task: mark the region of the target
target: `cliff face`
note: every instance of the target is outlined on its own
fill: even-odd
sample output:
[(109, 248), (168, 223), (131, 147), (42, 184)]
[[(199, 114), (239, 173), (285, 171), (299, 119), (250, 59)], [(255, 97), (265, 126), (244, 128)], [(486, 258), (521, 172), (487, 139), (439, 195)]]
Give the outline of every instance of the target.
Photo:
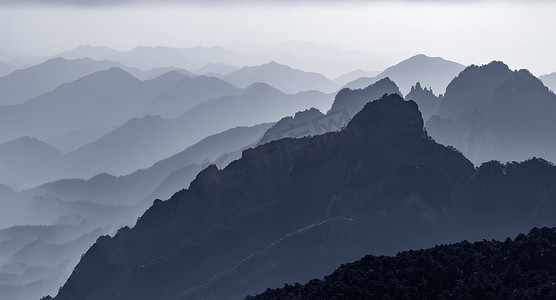
[[(514, 228), (487, 227), (482, 231), (467, 231), (468, 215), (479, 212), (483, 207), (466, 206), (466, 195), (471, 195), (479, 201), (504, 201), (494, 192), (498, 186), (483, 186), (488, 182), (461, 153), (436, 143), (424, 133), (421, 115), (414, 101), (405, 101), (396, 93), (367, 104), (341, 131), (300, 139), (281, 139), (244, 151), (242, 158), (220, 171), (213, 165), (203, 170), (191, 184), (189, 189), (178, 192), (169, 201), (156, 200), (153, 205), (138, 221), (133, 229), (123, 228), (112, 238), (103, 236), (90, 248), (55, 299), (234, 299), (261, 292), (266, 288), (287, 282), (304, 281), (327, 274), (343, 262), (356, 259), (367, 253), (391, 254), (403, 249), (424, 247), (467, 238), (499, 237), (513, 234)], [(555, 207), (553, 195), (556, 185), (553, 175), (544, 181), (535, 180), (546, 174), (556, 174), (555, 168), (542, 161), (535, 167), (545, 170), (545, 174), (535, 171), (528, 173), (530, 181), (518, 181), (538, 192), (529, 195), (529, 209), (533, 211), (544, 205), (549, 208)], [(550, 222), (551, 210), (544, 215), (529, 215), (523, 218), (523, 226), (536, 222)], [(502, 217), (480, 216), (472, 220), (476, 224), (497, 223)], [(484, 187), (473, 192), (467, 193), (468, 186)], [(509, 187), (511, 182), (502, 176), (501, 180)], [(522, 197), (517, 195), (511, 200), (522, 201)]]

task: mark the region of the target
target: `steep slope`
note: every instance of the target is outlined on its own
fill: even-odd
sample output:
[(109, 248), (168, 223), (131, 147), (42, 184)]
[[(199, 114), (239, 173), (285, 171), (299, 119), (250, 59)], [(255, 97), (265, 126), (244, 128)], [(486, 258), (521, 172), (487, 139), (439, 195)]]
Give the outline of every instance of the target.
[(517, 161), (535, 157), (542, 157), (551, 161), (556, 161), (554, 150), (556, 146), (556, 120), (553, 116), (556, 112), (556, 96), (538, 79), (526, 70), (512, 71), (503, 62), (493, 62), (487, 65), (468, 67), (456, 78), (449, 85), (439, 110), (439, 116), (432, 117), (427, 124), (427, 129), (432, 137), (445, 144), (451, 145), (459, 149), (476, 164), (493, 159), (504, 161)]
[(404, 96), (409, 92), (411, 87), (415, 82), (419, 82), (423, 85), (431, 88), (438, 93), (444, 93), (447, 86), (454, 77), (466, 67), (463, 65), (437, 57), (429, 57), (423, 54), (419, 54), (386, 69), (376, 77), (368, 78), (360, 78), (345, 85), (345, 87), (352, 88), (363, 88), (381, 79), (388, 77), (392, 80), (397, 83)]
[(332, 299), (336, 298), (361, 299), (382, 299), (386, 298), (425, 299), (445, 298), (450, 299), (500, 299), (521, 298), (546, 299), (556, 297), (556, 288), (553, 284), (556, 280), (556, 269), (553, 262), (556, 258), (556, 228), (532, 228), (528, 235), (520, 234), (513, 240), (507, 238), (504, 242), (486, 241), (471, 243), (465, 241), (457, 244), (443, 245), (424, 250), (402, 252), (393, 257), (375, 256), (367, 256), (353, 263), (343, 265), (333, 273), (322, 280), (315, 279), (304, 285), (296, 284), (273, 290), (269, 290), (255, 297), (247, 297), (247, 299)]
[(143, 108), (143, 111), (153, 114), (159, 115), (166, 118), (174, 118), (184, 113), (199, 104), (205, 101), (231, 95), (236, 95), (241, 94), (242, 90), (229, 83), (214, 77), (201, 76), (193, 78), (186, 77), (182, 79), (171, 88), (166, 90), (151, 101)]
[[(303, 280), (317, 276), (351, 257), (355, 258), (368, 251), (386, 252), (410, 246), (419, 247), (452, 238), (445, 226), (450, 218), (442, 211), (450, 208), (450, 194), (473, 173), (473, 167), (463, 156), (428, 139), (423, 133), (423, 123), (415, 102), (405, 102), (399, 95), (392, 95), (367, 105), (343, 131), (302, 139), (284, 139), (244, 151), (242, 158), (220, 171), (212, 165), (200, 173), (187, 190), (177, 193), (167, 202), (157, 201), (140, 219), (133, 229), (121, 229), (114, 238), (102, 237), (86, 254), (56, 299), (90, 299), (101, 298), (124, 299), (174, 298), (196, 292), (213, 277), (239, 265), (254, 254), (263, 255), (265, 264), (256, 264), (259, 280), (247, 281), (231, 290), (226, 288), (202, 290), (205, 296), (236, 298), (274, 283), (289, 281), (292, 274)], [(340, 230), (324, 230), (328, 238), (298, 240), (300, 249), (310, 249), (311, 264), (301, 264), (264, 255), (268, 249), (295, 233), (303, 233), (338, 219)], [(337, 243), (337, 236), (344, 236), (349, 243)], [(293, 257), (290, 246), (286, 243), (284, 251)], [(250, 273), (240, 273), (237, 278), (249, 278)], [(434, 190), (431, 186), (443, 187)], [(321, 266), (313, 270), (310, 266)]]
[(307, 136), (311, 136), (319, 134), (317, 126), (315, 126), (315, 122), (317, 122), (325, 117), (325, 115), (315, 108), (311, 108), (304, 111), (296, 112), (293, 117), (289, 116), (283, 118), (274, 125), (273, 127), (266, 131), (264, 135), (258, 144), (263, 144), (286, 137), (291, 137), (298, 138)]
[(443, 95), (437, 96), (433, 93), (432, 89), (426, 87), (423, 89), (419, 81), (413, 87), (412, 85), (410, 92), (406, 95), (405, 100), (412, 100), (416, 102), (423, 116), (423, 118), (426, 122), (432, 115), (438, 115), (440, 106), (443, 99)]
[[(243, 127), (235, 128), (207, 138), (187, 149), (146, 169), (135, 172), (129, 176), (115, 177), (104, 173), (87, 180), (61, 180), (40, 186), (32, 190), (17, 194), (5, 186), (0, 185), (0, 202), (2, 206), (0, 213), (0, 228), (11, 227), (0, 231), (0, 295), (13, 299), (37, 299), (58, 289), (69, 276), (80, 256), (101, 235), (112, 233), (119, 227), (128, 224), (134, 224), (137, 218), (155, 198), (166, 199), (179, 190), (187, 187), (201, 169), (200, 165), (212, 162), (224, 166), (237, 157), (236, 153), (257, 141), (272, 124), (263, 124), (252, 127)], [(11, 200), (27, 208), (22, 216), (10, 206)], [(27, 224), (31, 222), (55, 225), (30, 226), (13, 226), (13, 224)]]
[(273, 61), (259, 66), (249, 67), (244, 67), (225, 76), (223, 79), (239, 87), (246, 87), (254, 83), (260, 82), (268, 84), (286, 93), (293, 94), (303, 91), (314, 90), (321, 91), (327, 93), (338, 90), (338, 86), (324, 76), (317, 73), (309, 72), (291, 68), (285, 65), (281, 65)]
[(554, 92), (555, 90), (556, 92), (556, 72), (550, 74), (539, 76), (539, 78), (543, 83), (546, 86), (551, 90)]
[(40, 64), (16, 71), (4, 77), (0, 78), (0, 89), (2, 92), (0, 95), (0, 105), (10, 105), (22, 103), (38, 95), (52, 91), (61, 84), (70, 82), (98, 71), (104, 70), (121, 65), (117, 63), (108, 61), (95, 61), (89, 58), (70, 60), (59, 58), (52, 58)]
[[(556, 210), (556, 167), (536, 160), (505, 167), (519, 171), (501, 172), (499, 185), (490, 184), (497, 177), (481, 176), (491, 167), (487, 164), (476, 172), (472, 164), (456, 151), (438, 144), (425, 135), (421, 115), (415, 103), (394, 94), (369, 103), (343, 130), (309, 138), (279, 140), (244, 151), (241, 159), (220, 170), (211, 165), (200, 173), (187, 190), (180, 191), (167, 201), (157, 201), (138, 221), (133, 229), (123, 228), (113, 237), (102, 237), (89, 249), (55, 299), (173, 299), (181, 297), (188, 299), (233, 299), (260, 292), (266, 287), (294, 281), (304, 281), (327, 274), (342, 262), (349, 261), (368, 253), (394, 253), (403, 249), (424, 247), (457, 240), (507, 236), (526, 226), (530, 228), (538, 223), (553, 224)], [(497, 215), (482, 216), (483, 207), (506, 200), (508, 208)], [(486, 224), (508, 224), (507, 220), (518, 213), (520, 217), (515, 225), (502, 228)], [(472, 198), (483, 205), (460, 210)], [(482, 231), (467, 230), (472, 223)], [(507, 193), (496, 193), (498, 187)]]
[(349, 120), (363, 108), (365, 104), (370, 101), (378, 99), (385, 94), (401, 94), (397, 85), (393, 81), (388, 78), (384, 78), (363, 88), (354, 90), (346, 88), (340, 90), (336, 96), (331, 108), (327, 114), (330, 114), (336, 112), (345, 112), (347, 115)]
[(318, 109), (312, 108), (309, 110), (297, 112), (293, 117), (286, 117), (282, 119), (274, 126), (265, 133), (259, 144), (263, 144), (268, 142), (286, 137), (295, 137), (297, 138), (321, 134), (328, 132), (337, 131), (341, 130), (355, 114), (359, 112), (367, 102), (375, 100), (386, 94), (400, 94), (399, 90), (395, 83), (385, 78), (363, 89), (358, 89), (354, 90), (348, 89), (343, 89), (337, 93), (330, 109), (324, 116)]

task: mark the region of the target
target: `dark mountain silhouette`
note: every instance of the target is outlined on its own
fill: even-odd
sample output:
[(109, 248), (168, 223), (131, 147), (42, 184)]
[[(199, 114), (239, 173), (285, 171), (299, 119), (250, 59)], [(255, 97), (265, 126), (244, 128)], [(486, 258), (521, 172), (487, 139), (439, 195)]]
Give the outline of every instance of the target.
[(196, 78), (184, 77), (171, 88), (164, 91), (145, 106), (143, 110), (151, 114), (156, 114), (166, 118), (172, 118), (180, 115), (199, 104), (205, 101), (230, 95), (236, 95), (241, 94), (242, 90), (225, 81), (214, 77), (201, 76)]
[(553, 283), (556, 279), (556, 269), (553, 262), (556, 258), (556, 228), (532, 228), (528, 235), (520, 234), (513, 240), (507, 238), (504, 242), (494, 241), (486, 241), (471, 243), (466, 241), (455, 244), (443, 245), (424, 250), (400, 252), (394, 257), (376, 256), (367, 256), (353, 263), (343, 265), (333, 273), (322, 280), (314, 279), (303, 285), (287, 285), (279, 289), (269, 290), (255, 297), (247, 297), (246, 299), (324, 299), (340, 298), (345, 299), (383, 299), (387, 298), (426, 299), (446, 298), (451, 299), (506, 299), (519, 298), (546, 299), (556, 297), (556, 288)]
[(385, 78), (363, 89), (352, 90), (347, 88), (340, 91), (335, 98), (331, 108), (326, 115), (322, 114), (318, 109), (312, 108), (309, 110), (297, 112), (294, 117), (286, 117), (282, 119), (274, 126), (265, 133), (259, 144), (263, 144), (268, 142), (286, 137), (295, 137), (297, 138), (321, 134), (328, 132), (337, 131), (343, 128), (356, 113), (360, 111), (367, 102), (378, 99), (383, 95), (388, 94), (400, 93), (395, 83)]
[(72, 60), (68, 60), (61, 58), (55, 58), (46, 61), (40, 64), (16, 71), (0, 79), (0, 89), (2, 92), (0, 95), (0, 105), (9, 105), (22, 103), (38, 95), (52, 91), (61, 84), (70, 82), (95, 72), (108, 69), (112, 67), (121, 66), (117, 63), (108, 61), (95, 61), (88, 58)]
[(222, 63), (209, 63), (201, 68), (194, 71), (194, 73), (198, 75), (217, 76), (224, 76), (237, 70), (238, 70), (238, 67), (233, 66)]
[(357, 69), (349, 72), (337, 77), (338, 78), (334, 79), (334, 83), (339, 84), (337, 85), (343, 86), (353, 81), (363, 77), (370, 78), (372, 78), (377, 76), (382, 72), (378, 71), (366, 71), (359, 69)]
[(556, 72), (550, 74), (539, 76), (539, 78), (543, 83), (546, 86), (551, 90), (554, 92), (555, 90), (556, 92)]
[[(514, 171), (501, 173), (500, 186), (492, 185), (489, 181), (497, 178), (479, 175), (491, 169), (488, 164), (476, 171), (471, 163), (455, 150), (436, 143), (426, 135), (417, 105), (394, 94), (367, 104), (342, 131), (299, 139), (286, 138), (243, 151), (242, 158), (221, 170), (212, 165), (200, 172), (187, 190), (180, 191), (167, 201), (156, 200), (133, 228), (123, 228), (113, 237), (102, 237), (89, 249), (55, 299), (92, 299), (213, 298), (234, 299), (261, 292), (267, 287), (295, 281), (302, 282), (329, 273), (341, 263), (359, 258), (366, 253), (389, 254), (410, 248), (418, 248), (458, 240), (506, 236), (525, 225), (530, 228), (539, 223), (553, 224), (556, 205), (556, 167), (539, 160), (504, 166)], [(470, 217), (481, 213), (483, 207), (506, 200), (509, 209), (488, 218)], [(507, 213), (516, 204), (522, 213), (516, 223), (503, 228), (484, 224), (506, 224)], [(468, 195), (481, 204), (470, 211), (465, 210)], [(482, 231), (465, 230), (472, 225)], [(497, 195), (498, 187), (506, 193)], [(529, 191), (524, 198), (520, 190)], [(500, 195), (512, 195), (507, 200)]]
[(283, 118), (272, 127), (266, 131), (264, 135), (258, 144), (264, 144), (269, 142), (287, 137), (292, 137), (297, 138), (316, 135), (320, 133), (317, 126), (314, 122), (317, 122), (325, 117), (325, 115), (317, 109), (311, 108), (307, 110), (298, 112), (293, 117), (289, 116)]
[(286, 93), (293, 94), (303, 91), (314, 90), (321, 91), (326, 93), (336, 91), (338, 86), (327, 78), (320, 74), (311, 72), (307, 72), (284, 65), (272, 62), (258, 66), (248, 67), (244, 67), (225, 76), (223, 79), (239, 87), (245, 87), (258, 82), (266, 83)]
[(388, 77), (392, 80), (397, 83), (404, 95), (408, 94), (411, 87), (415, 82), (419, 82), (425, 86), (430, 87), (439, 93), (444, 93), (447, 86), (454, 77), (466, 67), (463, 65), (437, 57), (429, 57), (423, 54), (419, 54), (386, 69), (376, 77), (368, 78), (360, 78), (345, 85), (345, 87), (352, 88), (363, 88), (375, 82), (379, 79)]
[(433, 138), (441, 143), (451, 145), (459, 149), (476, 164), (493, 159), (504, 161), (524, 160), (533, 157), (542, 157), (551, 161), (556, 161), (556, 157), (553, 150), (556, 149), (556, 119), (552, 117), (556, 112), (556, 96), (538, 79), (526, 70), (512, 71), (504, 63), (495, 61), (487, 65), (468, 67), (449, 84), (440, 107), (439, 116), (432, 117), (427, 123), (427, 129)]
[(346, 88), (340, 90), (336, 96), (332, 106), (328, 113), (346, 111), (349, 118), (353, 117), (356, 114), (364, 107), (364, 105), (370, 101), (378, 99), (385, 94), (401, 94), (396, 84), (388, 78), (384, 78), (364, 88), (354, 90)]
[(438, 115), (439, 111), (439, 108), (443, 98), (443, 95), (436, 96), (433, 92), (431, 88), (422, 88), (420, 82), (417, 82), (413, 87), (412, 85), (410, 92), (406, 95), (405, 100), (412, 100), (416, 102), (422, 114), (424, 120), (426, 121), (433, 115)]

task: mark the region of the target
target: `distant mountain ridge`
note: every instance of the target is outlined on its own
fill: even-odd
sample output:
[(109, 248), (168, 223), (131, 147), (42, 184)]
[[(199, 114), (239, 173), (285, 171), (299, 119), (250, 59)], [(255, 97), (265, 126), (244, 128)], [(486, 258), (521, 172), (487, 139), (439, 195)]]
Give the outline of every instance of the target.
[(353, 88), (362, 88), (379, 80), (387, 77), (394, 81), (400, 88), (401, 92), (405, 95), (410, 92), (410, 88), (415, 82), (419, 82), (426, 87), (430, 87), (437, 93), (443, 94), (447, 86), (454, 77), (466, 67), (463, 65), (437, 57), (429, 57), (422, 54), (418, 54), (386, 69), (375, 77), (358, 79), (346, 84), (344, 87)]
[(69, 60), (62, 58), (53, 58), (40, 64), (16, 71), (4, 77), (0, 77), (0, 89), (2, 92), (0, 95), (0, 105), (12, 105), (22, 103), (38, 95), (53, 91), (57, 87), (62, 84), (70, 82), (98, 71), (105, 70), (114, 67), (124, 67), (118, 63), (107, 61), (95, 61), (89, 58), (85, 58), (73, 60)]
[(223, 79), (239, 87), (246, 87), (257, 82), (261, 82), (269, 84), (286, 93), (293, 94), (303, 91), (314, 90), (320, 91), (328, 93), (336, 90), (339, 87), (329, 79), (318, 73), (302, 71), (298, 69), (294, 69), (288, 66), (279, 64), (273, 61), (262, 65), (250, 67), (244, 67), (223, 77)]

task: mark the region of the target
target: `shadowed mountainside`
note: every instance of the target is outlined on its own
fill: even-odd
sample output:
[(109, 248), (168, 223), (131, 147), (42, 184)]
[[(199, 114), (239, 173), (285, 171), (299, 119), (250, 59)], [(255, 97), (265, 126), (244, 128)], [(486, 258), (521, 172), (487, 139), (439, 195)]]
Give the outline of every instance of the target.
[(433, 116), (426, 125), (428, 131), (438, 142), (456, 147), (476, 164), (494, 159), (502, 161), (517, 161), (535, 157), (541, 157), (553, 162), (556, 162), (556, 118), (552, 117), (556, 114), (556, 96), (538, 79), (526, 70), (512, 71), (504, 63), (495, 61), (483, 66), (470, 66), (462, 72), (449, 84), (440, 107), (438, 116)]
[[(458, 152), (433, 142), (425, 133), (421, 116), (414, 101), (405, 101), (396, 94), (368, 103), (343, 130), (303, 139), (286, 138), (243, 151), (242, 158), (222, 170), (210, 165), (199, 174), (187, 190), (180, 191), (167, 201), (156, 200), (153, 205), (138, 221), (133, 229), (123, 228), (113, 237), (102, 237), (89, 249), (55, 299), (128, 299), (176, 298), (193, 299), (233, 299), (260, 292), (267, 287), (287, 282), (304, 281), (329, 273), (343, 262), (357, 259), (366, 253), (389, 254), (410, 248), (418, 248), (469, 238), (473, 239), (506, 236), (540, 223), (553, 224), (556, 205), (556, 168), (543, 161), (535, 160), (509, 166), (500, 165), (504, 171), (498, 177), (482, 176), (492, 168), (488, 164), (478, 170)], [(504, 200), (507, 207), (498, 214), (481, 217), (482, 208)], [(528, 190), (526, 200), (520, 190)], [(498, 180), (498, 185), (490, 184), (489, 180)], [(503, 228), (485, 225), (504, 224)], [(471, 199), (478, 205), (467, 206)], [(511, 217), (513, 221), (509, 226), (506, 220)]]

